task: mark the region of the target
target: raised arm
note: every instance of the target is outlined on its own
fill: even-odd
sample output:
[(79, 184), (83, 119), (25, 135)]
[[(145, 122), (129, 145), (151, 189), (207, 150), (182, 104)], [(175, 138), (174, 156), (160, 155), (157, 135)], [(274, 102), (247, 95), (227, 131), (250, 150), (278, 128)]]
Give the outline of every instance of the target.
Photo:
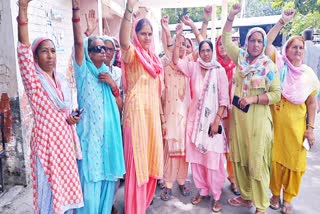
[(170, 50), (170, 49), (172, 50), (174, 44), (173, 43), (169, 28), (168, 23), (169, 25), (169, 16), (165, 16), (161, 19), (162, 33), (162, 42), (163, 48), (166, 55)]
[(82, 34), (81, 30), (80, 19), (80, 0), (72, 0), (72, 9), (73, 13), (72, 18), (73, 27), (74, 43), (75, 55), (75, 59), (78, 65), (82, 65), (82, 61), (84, 57), (84, 46)]
[(183, 24), (181, 23), (179, 23), (176, 28), (176, 39), (173, 52), (173, 58), (172, 58), (174, 66), (175, 64), (176, 66), (179, 60), (179, 50), (181, 46), (183, 41), (184, 41), (184, 37), (182, 36), (183, 28)]
[(201, 28), (201, 34), (203, 38), (207, 38), (207, 31), (208, 23), (211, 17), (212, 11), (212, 6), (206, 6), (204, 9), (204, 16)]
[(19, 0), (18, 3), (19, 10), (17, 19), (18, 25), (18, 39), (21, 43), (26, 45), (30, 45), (29, 39), (28, 28), (28, 18), (27, 14), (28, 4), (31, 0)]
[(191, 28), (196, 38), (198, 43), (199, 43), (204, 40), (204, 39), (199, 31), (192, 20), (188, 17), (190, 16), (184, 16), (181, 20), (183, 23)]
[(270, 57), (271, 59), (276, 49), (275, 48), (272, 44), (282, 28), (289, 22), (293, 19), (296, 11), (294, 10), (296, 9), (287, 9), (282, 12), (282, 16), (279, 20), (271, 29), (268, 33), (267, 36), (267, 42), (268, 40), (266, 51), (265, 50), (266, 55)]
[(128, 0), (126, 4), (126, 8), (121, 23), (119, 35), (119, 40), (121, 48), (126, 49), (130, 48), (129, 47), (129, 39), (132, 28), (132, 15), (134, 6), (138, 3), (138, 0)]
[(223, 29), (223, 32), (232, 32), (233, 20), (234, 22), (235, 17), (241, 10), (241, 4), (237, 3), (233, 5), (230, 11)]
[(85, 15), (87, 27), (86, 31), (84, 33), (87, 37), (89, 36), (94, 32), (97, 27), (98, 19), (96, 17), (95, 10), (91, 9), (88, 14), (86, 13)]

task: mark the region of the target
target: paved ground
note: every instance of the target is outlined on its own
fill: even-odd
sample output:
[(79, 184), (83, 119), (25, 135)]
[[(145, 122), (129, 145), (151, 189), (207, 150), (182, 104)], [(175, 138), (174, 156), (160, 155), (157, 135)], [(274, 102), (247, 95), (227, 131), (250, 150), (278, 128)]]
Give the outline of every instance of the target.
[[(294, 210), (294, 214), (316, 214), (320, 213), (320, 134), (320, 116), (318, 115), (317, 129), (315, 131), (317, 141), (316, 145), (312, 148), (308, 154), (308, 165), (307, 170), (303, 178), (299, 195), (293, 200)], [(182, 214), (189, 213), (200, 214), (211, 213), (211, 201), (205, 200), (197, 206), (193, 206), (190, 202), (193, 195), (197, 195), (197, 191), (192, 182), (191, 174), (189, 175), (188, 182), (192, 189), (192, 196), (186, 197), (183, 197), (180, 193), (177, 186), (174, 186), (173, 191), (173, 197), (169, 202), (164, 202), (159, 198), (160, 190), (158, 188), (154, 199), (154, 203), (147, 209), (147, 214), (156, 214), (160, 213), (165, 214)], [(15, 186), (7, 190), (0, 198), (0, 213), (5, 214), (29, 214), (33, 213), (32, 202), (32, 191), (30, 187)], [(223, 207), (221, 213), (232, 214), (246, 214), (255, 212), (255, 208), (248, 209), (246, 208), (240, 208), (232, 207), (227, 204), (227, 199), (234, 196), (229, 189), (229, 183), (226, 181), (223, 191), (221, 201), (222, 199)], [(123, 185), (121, 185), (116, 195), (115, 205), (122, 214), (123, 212), (123, 195), (124, 190)], [(268, 209), (268, 214), (275, 214), (281, 212)]]

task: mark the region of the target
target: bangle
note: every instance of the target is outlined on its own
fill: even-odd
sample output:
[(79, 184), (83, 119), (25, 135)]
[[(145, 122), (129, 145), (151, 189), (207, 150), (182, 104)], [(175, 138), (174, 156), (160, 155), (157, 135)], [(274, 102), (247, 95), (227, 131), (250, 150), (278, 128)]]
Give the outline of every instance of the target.
[(227, 21), (232, 22), (234, 21), (234, 19), (230, 19), (228, 15), (227, 20)]
[(257, 100), (256, 104), (259, 104), (259, 95), (257, 95)]
[(89, 37), (89, 35), (86, 30), (84, 33), (86, 37)]
[(204, 19), (203, 22), (204, 24), (208, 24), (209, 21)]
[(309, 127), (313, 129), (315, 129), (315, 127), (313, 125), (309, 124), (307, 124), (307, 127)]
[(25, 21), (21, 21), (19, 16), (17, 16), (16, 20), (19, 26), (20, 25), (27, 25), (28, 23), (28, 19)]
[(76, 18), (72, 18), (72, 22), (75, 23), (80, 22), (80, 17)]
[(222, 119), (221, 115), (219, 115), (218, 113), (216, 114), (220, 119), (221, 120)]
[(284, 18), (280, 18), (279, 21), (280, 24), (284, 26), (286, 24), (284, 20), (282, 19)]
[(168, 47), (168, 48), (173, 46), (175, 44), (170, 44), (166, 46)]
[(132, 23), (132, 21), (124, 15), (124, 17), (123, 15), (124, 20), (129, 21), (127, 22)]
[(112, 89), (112, 92), (115, 97), (119, 97), (120, 96), (120, 92), (118, 88), (117, 87), (114, 89)]
[(72, 11), (77, 11), (81, 9), (78, 7), (74, 7), (76, 8), (72, 8)]
[(133, 13), (133, 9), (130, 10), (128, 6), (128, 3), (126, 3), (126, 11), (128, 11), (131, 15)]

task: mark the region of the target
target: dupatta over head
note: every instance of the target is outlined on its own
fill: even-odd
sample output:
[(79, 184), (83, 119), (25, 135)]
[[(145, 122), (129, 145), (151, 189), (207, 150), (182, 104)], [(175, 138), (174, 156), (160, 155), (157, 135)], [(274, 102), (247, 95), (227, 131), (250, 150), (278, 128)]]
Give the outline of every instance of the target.
[(294, 104), (301, 104), (305, 102), (308, 97), (314, 90), (318, 91), (320, 86), (319, 81), (313, 70), (305, 64), (301, 64), (299, 67), (295, 67), (290, 61), (287, 56), (286, 49), (289, 44), (295, 39), (302, 41), (300, 36), (294, 36), (287, 40), (287, 41), (283, 47), (282, 52), (282, 57), (277, 55), (277, 65), (281, 65), (279, 67), (280, 72), (281, 92), (282, 96)]
[[(248, 91), (251, 87), (251, 77), (254, 75), (260, 76), (260, 79), (258, 79), (253, 83), (257, 89), (260, 85), (264, 85), (263, 80), (265, 81), (265, 92), (268, 91), (272, 81), (274, 78), (276, 73), (274, 64), (269, 57), (265, 55), (265, 51), (267, 43), (267, 36), (264, 30), (258, 26), (254, 28), (250, 29), (246, 36), (245, 42), (244, 49), (240, 49), (238, 60), (239, 68), (239, 74), (242, 79), (243, 77), (243, 81), (242, 90), (243, 96), (248, 96)], [(256, 32), (262, 33), (263, 38), (263, 42), (264, 48), (260, 55), (255, 58), (250, 64), (248, 59), (249, 59), (250, 55), (247, 49), (248, 47), (248, 41), (250, 36)]]
[[(156, 53), (155, 52), (154, 37), (152, 36), (151, 42), (150, 46), (148, 50), (144, 50), (141, 45), (138, 39), (137, 34), (135, 30), (138, 23), (138, 22), (143, 19), (136, 19), (133, 25), (132, 32), (132, 37), (134, 49), (136, 54), (139, 61), (147, 72), (154, 78), (160, 77), (161, 85), (160, 92), (164, 88), (163, 81), (163, 67), (160, 59)], [(122, 80), (125, 91), (127, 91), (126, 69), (126, 68), (123, 62), (122, 63), (122, 67), (123, 73)]]

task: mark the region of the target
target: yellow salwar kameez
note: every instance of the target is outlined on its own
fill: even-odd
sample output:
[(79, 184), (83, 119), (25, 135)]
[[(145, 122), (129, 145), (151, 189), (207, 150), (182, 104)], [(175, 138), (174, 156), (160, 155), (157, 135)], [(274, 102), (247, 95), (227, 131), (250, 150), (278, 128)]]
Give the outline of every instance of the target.
[[(273, 141), (273, 125), (271, 111), (268, 105), (251, 104), (248, 112), (246, 113), (233, 106), (231, 116), (229, 140), (230, 144), (230, 157), (233, 163), (235, 176), (241, 195), (244, 200), (252, 200), (259, 211), (265, 211), (269, 205), (269, 187), (270, 175), (271, 153)], [(228, 32), (224, 32), (222, 36), (222, 43), (226, 50), (228, 55), (237, 65), (235, 76), (236, 86), (234, 95), (242, 97), (243, 81), (239, 74), (239, 64), (238, 60), (239, 52), (239, 47), (233, 43), (231, 38), (232, 34)], [(266, 86), (265, 81), (262, 80), (259, 87), (250, 86), (247, 92), (247, 96), (253, 96), (265, 93), (268, 97), (270, 105), (280, 100), (280, 87), (279, 76), (275, 75), (271, 83), (267, 92), (265, 92)], [(253, 74), (250, 80), (253, 81), (260, 76)], [(274, 73), (277, 67), (274, 64)]]

